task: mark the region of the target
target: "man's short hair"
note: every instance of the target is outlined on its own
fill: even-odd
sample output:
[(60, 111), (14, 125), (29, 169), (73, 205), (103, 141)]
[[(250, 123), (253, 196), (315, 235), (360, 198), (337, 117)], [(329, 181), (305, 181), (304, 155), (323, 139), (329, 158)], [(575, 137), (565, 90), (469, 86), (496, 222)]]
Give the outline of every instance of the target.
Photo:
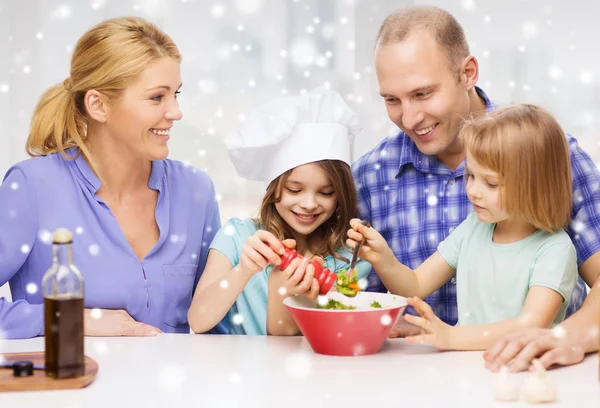
[(442, 9), (431, 6), (415, 6), (398, 10), (386, 18), (379, 29), (376, 42), (376, 48), (382, 46), (401, 42), (412, 33), (417, 30), (425, 30), (429, 32), (446, 55), (450, 64), (451, 70), (459, 75), (460, 66), (464, 59), (470, 55), (468, 43), (463, 29), (453, 15)]

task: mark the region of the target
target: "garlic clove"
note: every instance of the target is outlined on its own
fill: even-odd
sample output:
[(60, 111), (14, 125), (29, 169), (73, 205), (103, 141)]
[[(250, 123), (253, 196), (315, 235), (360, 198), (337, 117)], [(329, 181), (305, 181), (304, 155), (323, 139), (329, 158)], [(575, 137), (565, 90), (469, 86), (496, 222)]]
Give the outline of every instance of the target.
[(493, 389), (494, 398), (499, 401), (515, 401), (519, 398), (520, 390), (520, 384), (515, 377), (516, 376), (511, 374), (506, 366), (502, 366), (494, 382)]
[(546, 370), (537, 359), (534, 359), (532, 363), (535, 369), (528, 377), (523, 385), (521, 396), (521, 398), (530, 403), (546, 403), (555, 401), (557, 396), (556, 388), (554, 384), (547, 375)]

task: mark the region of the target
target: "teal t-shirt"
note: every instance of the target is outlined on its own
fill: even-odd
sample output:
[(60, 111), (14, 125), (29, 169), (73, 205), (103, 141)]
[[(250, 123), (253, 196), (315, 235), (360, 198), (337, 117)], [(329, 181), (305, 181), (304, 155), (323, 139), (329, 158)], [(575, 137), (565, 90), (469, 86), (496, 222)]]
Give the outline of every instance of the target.
[(519, 241), (508, 244), (495, 244), (492, 239), (495, 224), (480, 222), (473, 212), (438, 246), (438, 250), (451, 267), (456, 270), (457, 303), (458, 307), (458, 325), (465, 326), (492, 323), (519, 316), (522, 311), (530, 286), (544, 286), (557, 292), (563, 297), (563, 302), (553, 323), (560, 323), (564, 318), (568, 302), (577, 280), (578, 273), (576, 251), (568, 235), (563, 231), (552, 234), (539, 230)]
[[(268, 278), (272, 267), (267, 267), (252, 277), (229, 311), (226, 318), (229, 322), (230, 334), (266, 335), (267, 306), (268, 298)], [(232, 218), (217, 232), (209, 248), (219, 251), (227, 257), (234, 267), (239, 264), (241, 251), (248, 237), (254, 235), (257, 230), (261, 229), (251, 219)], [(338, 272), (349, 267), (349, 264), (331, 256), (324, 258), (324, 266), (333, 271)], [(366, 279), (371, 269), (371, 265), (365, 261), (360, 260), (356, 267), (360, 279)], [(341, 247), (336, 253), (350, 260), (353, 255)]]

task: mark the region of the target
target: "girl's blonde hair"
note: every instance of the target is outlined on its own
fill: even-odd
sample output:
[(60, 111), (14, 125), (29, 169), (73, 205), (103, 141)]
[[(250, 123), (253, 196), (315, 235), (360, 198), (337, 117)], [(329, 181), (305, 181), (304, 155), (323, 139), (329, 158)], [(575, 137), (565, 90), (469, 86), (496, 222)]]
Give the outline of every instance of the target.
[(525, 220), (537, 228), (550, 232), (554, 232), (567, 226), (571, 218), (572, 196), (570, 157), (566, 136), (555, 118), (547, 111), (539, 106), (528, 104), (520, 104), (499, 109), (488, 115), (467, 122), (460, 132), (468, 152), (481, 165), (497, 173), (499, 177), (500, 197), (502, 207), (510, 216)]
[(181, 56), (177, 47), (171, 38), (153, 24), (141, 18), (133, 17), (123, 17), (103, 21), (84, 34), (77, 43), (71, 59), (70, 77), (48, 89), (40, 98), (34, 112), (29, 136), (26, 143), (26, 151), (31, 156), (42, 156), (58, 151), (66, 158), (72, 158), (65, 153), (65, 148), (78, 147), (81, 153), (91, 162), (91, 156), (85, 144), (88, 120), (84, 100), (87, 91), (94, 89), (106, 97), (109, 102), (118, 98), (133, 79), (151, 64), (161, 58), (168, 56), (181, 62)]
[[(314, 255), (325, 257), (330, 255), (345, 262), (350, 261), (335, 252), (341, 247), (345, 247), (346, 233), (349, 227), (350, 219), (358, 217), (356, 190), (350, 167), (347, 163), (337, 160), (322, 160), (317, 162), (326, 173), (334, 189), (337, 199), (337, 207), (333, 215), (313, 232), (310, 236), (308, 242), (309, 249), (314, 250)], [(295, 238), (296, 233), (283, 219), (276, 210), (275, 203), (280, 203), (284, 185), (294, 169), (291, 169), (274, 180), (269, 185), (263, 199), (258, 218), (254, 220), (256, 224), (275, 235), (278, 239)], [(297, 247), (298, 252), (302, 253), (308, 248)]]

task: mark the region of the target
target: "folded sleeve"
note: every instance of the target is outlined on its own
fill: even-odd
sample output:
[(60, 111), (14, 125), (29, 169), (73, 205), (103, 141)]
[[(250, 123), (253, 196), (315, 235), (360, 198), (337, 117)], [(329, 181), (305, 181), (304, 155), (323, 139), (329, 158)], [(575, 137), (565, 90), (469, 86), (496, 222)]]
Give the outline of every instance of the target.
[[(12, 279), (11, 285), (21, 283), (18, 274), (27, 259), (36, 239), (38, 218), (36, 194), (34, 188), (21, 168), (14, 166), (7, 173), (3, 182), (0, 186), (0, 287)], [(34, 337), (43, 334), (44, 328), (43, 304), (31, 304), (22, 299), (10, 302), (3, 296), (0, 300), (0, 338), (18, 339)]]
[(568, 302), (576, 284), (578, 275), (577, 260), (576, 249), (565, 234), (563, 239), (559, 242), (552, 242), (541, 247), (536, 256), (535, 262), (532, 268), (529, 283), (529, 287), (536, 286), (541, 286), (549, 288), (559, 293), (563, 298), (563, 303)]

